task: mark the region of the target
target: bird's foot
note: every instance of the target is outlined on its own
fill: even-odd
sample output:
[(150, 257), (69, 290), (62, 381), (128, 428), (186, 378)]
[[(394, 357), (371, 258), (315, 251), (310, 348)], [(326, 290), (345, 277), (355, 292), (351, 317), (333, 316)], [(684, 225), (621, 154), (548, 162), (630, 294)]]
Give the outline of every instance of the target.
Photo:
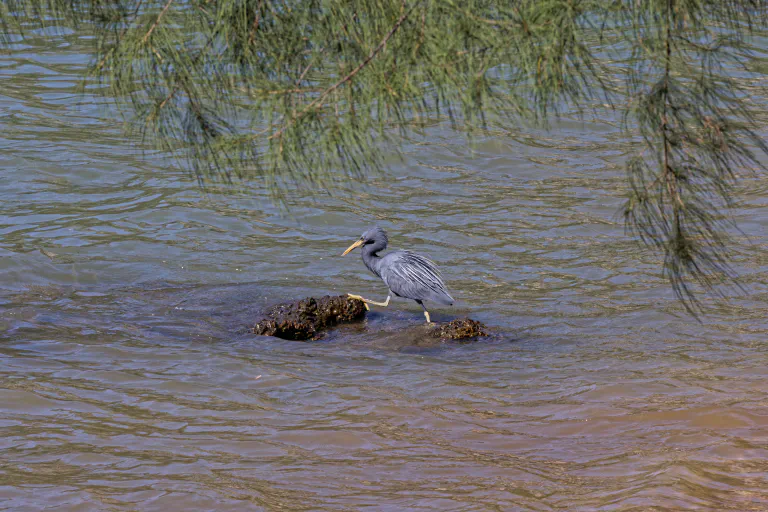
[(379, 302), (363, 298), (362, 296), (351, 294), (346, 294), (351, 298), (357, 299), (363, 301), (366, 305), (366, 309), (368, 304), (372, 304), (381, 307), (387, 307), (390, 301), (391, 296), (388, 295), (387, 299), (383, 302)]
[(359, 300), (363, 302), (366, 309), (366, 310), (370, 311), (370, 309), (366, 300), (361, 296), (349, 293), (348, 292), (348, 297)]

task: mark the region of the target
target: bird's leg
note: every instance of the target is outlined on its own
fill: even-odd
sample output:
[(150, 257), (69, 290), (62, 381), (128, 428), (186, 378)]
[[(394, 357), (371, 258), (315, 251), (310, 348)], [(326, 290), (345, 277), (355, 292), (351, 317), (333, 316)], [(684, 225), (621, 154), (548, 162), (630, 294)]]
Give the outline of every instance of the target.
[(429, 313), (421, 300), (416, 300), (417, 303), (424, 309), (424, 313), (427, 323), (428, 324), (432, 324)]
[(346, 294), (351, 298), (360, 300), (366, 304), (366, 309), (369, 309), (367, 304), (371, 304), (382, 307), (387, 307), (389, 303), (391, 297), (389, 294), (384, 302), (378, 302), (363, 298), (362, 296), (351, 294)]

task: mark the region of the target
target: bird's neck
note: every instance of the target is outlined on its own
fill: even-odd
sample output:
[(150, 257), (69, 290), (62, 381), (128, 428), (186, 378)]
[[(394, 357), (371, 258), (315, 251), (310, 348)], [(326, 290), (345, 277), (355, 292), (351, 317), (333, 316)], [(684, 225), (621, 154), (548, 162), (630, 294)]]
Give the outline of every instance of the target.
[(381, 277), (380, 269), (381, 261), (381, 257), (377, 254), (387, 246), (376, 243), (362, 247), (362, 258), (364, 263), (369, 270), (379, 277)]

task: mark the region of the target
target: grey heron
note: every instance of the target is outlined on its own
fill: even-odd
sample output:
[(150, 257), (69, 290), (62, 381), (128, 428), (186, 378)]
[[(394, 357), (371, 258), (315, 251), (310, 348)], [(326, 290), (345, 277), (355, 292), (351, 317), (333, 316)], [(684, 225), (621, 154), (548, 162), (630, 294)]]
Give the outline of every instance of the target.
[[(432, 301), (445, 305), (452, 305), (454, 300), (448, 292), (440, 273), (435, 264), (424, 256), (405, 250), (392, 251), (382, 256), (378, 254), (387, 247), (388, 239), (386, 232), (377, 226), (368, 230), (354, 243), (343, 252), (342, 257), (361, 245), (362, 259), (367, 268), (377, 276), (381, 278), (395, 296), (411, 299), (423, 307), (427, 323), (431, 323), (430, 316), (423, 302), (427, 300)], [(358, 295), (348, 294), (350, 297), (361, 300), (365, 303), (383, 307), (388, 306), (391, 297), (389, 293), (385, 302), (378, 302), (366, 299)]]

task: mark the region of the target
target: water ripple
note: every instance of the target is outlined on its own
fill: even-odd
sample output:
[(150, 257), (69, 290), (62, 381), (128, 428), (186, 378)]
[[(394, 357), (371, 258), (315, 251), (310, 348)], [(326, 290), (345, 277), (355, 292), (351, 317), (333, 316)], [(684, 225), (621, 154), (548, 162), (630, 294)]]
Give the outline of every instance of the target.
[[(738, 249), (737, 266), (747, 291), (698, 322), (684, 315), (659, 273), (659, 261), (626, 237), (615, 215), (624, 197), (623, 161), (631, 148), (609, 124), (563, 119), (554, 131), (487, 137), (468, 148), (455, 134), (441, 132), (406, 149), (406, 161), (351, 190), (317, 200), (299, 192), (288, 198), (291, 216), (284, 216), (257, 183), (249, 194), (201, 193), (194, 181), (150, 150), (143, 159), (101, 98), (75, 92), (86, 57), (75, 34), (65, 34), (46, 49), (42, 39), (1, 57), (0, 157), (0, 509), (208, 510), (348, 510), (366, 507), (391, 510), (765, 510), (768, 505), (768, 411), (765, 258), (748, 247), (765, 248), (765, 179), (753, 178), (735, 215), (748, 239)], [(454, 309), (435, 309), (436, 320), (467, 313), (495, 327), (498, 337), (476, 345), (421, 345), (420, 308), (403, 302), (371, 313), (364, 325), (344, 328), (315, 344), (282, 342), (247, 334), (260, 308), (272, 302), (312, 294), (356, 292), (384, 298), (382, 288), (356, 258), (339, 258), (340, 252), (370, 224), (388, 227), (393, 245), (423, 251), (439, 263), (458, 302)]]

